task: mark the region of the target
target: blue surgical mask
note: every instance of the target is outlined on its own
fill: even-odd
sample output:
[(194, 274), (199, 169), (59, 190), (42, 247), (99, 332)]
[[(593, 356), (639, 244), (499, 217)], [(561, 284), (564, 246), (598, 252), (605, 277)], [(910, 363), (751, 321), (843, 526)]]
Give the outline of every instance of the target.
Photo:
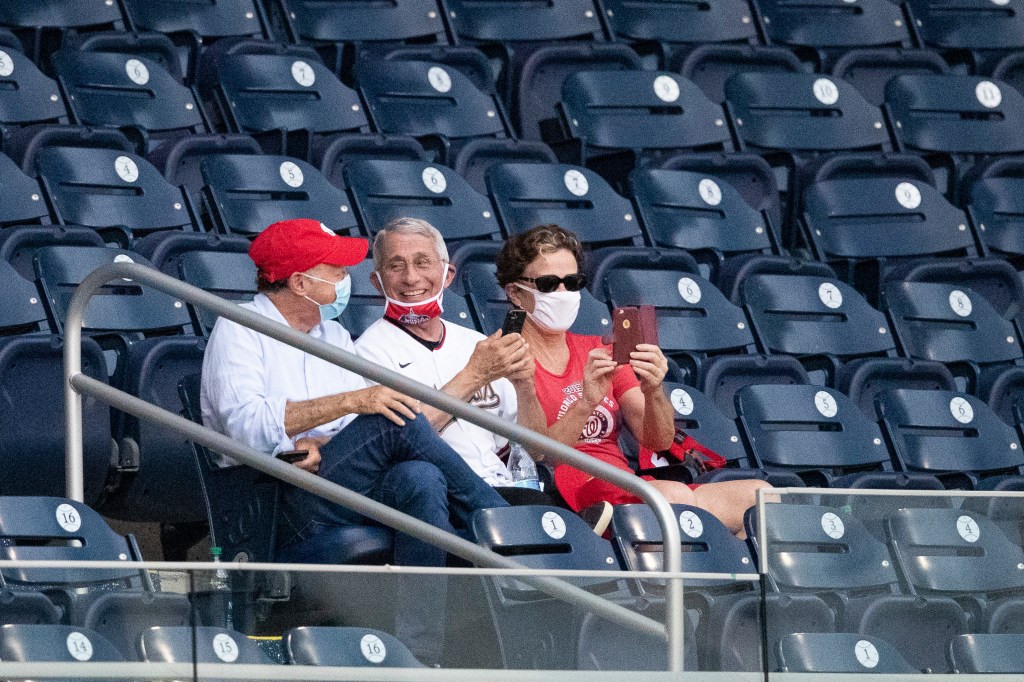
[(329, 284), (334, 284), (336, 295), (334, 302), (327, 304), (320, 304), (306, 295), (305, 298), (318, 305), (322, 322), (335, 319), (339, 317), (347, 305), (349, 301), (351, 293), (351, 278), (348, 274), (340, 281), (333, 283), (327, 280), (310, 275), (306, 273), (301, 273), (311, 279)]

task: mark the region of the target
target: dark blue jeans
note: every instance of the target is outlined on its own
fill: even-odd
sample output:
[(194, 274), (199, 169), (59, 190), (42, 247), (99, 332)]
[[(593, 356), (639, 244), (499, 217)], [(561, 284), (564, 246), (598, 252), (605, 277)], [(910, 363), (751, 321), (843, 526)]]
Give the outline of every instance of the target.
[[(454, 517), (464, 528), (476, 509), (508, 506), (502, 497), (486, 483), (437, 434), (422, 414), (401, 428), (379, 415), (363, 415), (354, 420), (321, 449), (320, 476), (449, 532), (456, 532), (450, 518)], [(324, 527), (367, 522), (362, 516), (297, 488), (289, 488), (284, 498), (278, 560), (323, 563), (332, 563), (333, 548), (322, 540)], [(446, 593), (446, 577), (413, 576), (400, 580), (395, 633), (424, 663), (439, 663), (444, 634)], [(399, 532), (395, 537), (394, 560), (396, 565), (445, 566), (445, 551)]]

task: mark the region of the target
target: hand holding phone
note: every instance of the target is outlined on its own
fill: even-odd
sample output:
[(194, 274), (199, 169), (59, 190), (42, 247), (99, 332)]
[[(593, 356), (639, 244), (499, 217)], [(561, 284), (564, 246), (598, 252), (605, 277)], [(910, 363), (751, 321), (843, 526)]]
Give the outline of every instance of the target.
[(658, 345), (658, 332), (654, 306), (645, 305), (637, 307), (626, 307), (616, 308), (613, 312), (613, 347), (612, 356), (617, 365), (630, 364), (630, 353), (634, 352), (638, 344), (645, 344)]
[(515, 333), (521, 333), (526, 317), (526, 311), (521, 309), (513, 308), (506, 315), (502, 328), (502, 336), (506, 336)]
[(309, 450), (292, 450), (290, 451), (283, 451), (276, 454), (275, 457), (283, 462), (291, 464), (304, 460), (309, 455)]

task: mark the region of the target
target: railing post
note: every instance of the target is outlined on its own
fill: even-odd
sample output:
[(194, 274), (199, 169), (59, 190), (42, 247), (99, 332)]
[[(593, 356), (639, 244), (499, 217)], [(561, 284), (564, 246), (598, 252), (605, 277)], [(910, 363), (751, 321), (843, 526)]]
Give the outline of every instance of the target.
[(65, 416), (66, 496), (75, 501), (84, 502), (83, 425), (82, 395), (72, 386), (72, 378), (81, 372), (81, 345), (82, 311), (84, 304), (76, 306), (76, 297), (68, 311), (63, 342)]

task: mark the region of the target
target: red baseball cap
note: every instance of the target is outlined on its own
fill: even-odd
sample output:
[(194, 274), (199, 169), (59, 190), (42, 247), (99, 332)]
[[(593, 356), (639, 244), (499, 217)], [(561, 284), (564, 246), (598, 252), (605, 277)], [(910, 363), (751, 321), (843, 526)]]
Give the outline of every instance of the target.
[(362, 262), (367, 255), (369, 244), (366, 239), (340, 236), (318, 221), (311, 219), (290, 219), (271, 224), (256, 237), (249, 250), (250, 257), (269, 282), (275, 282), (284, 279), (297, 272), (303, 272), (320, 264), (351, 266)]

